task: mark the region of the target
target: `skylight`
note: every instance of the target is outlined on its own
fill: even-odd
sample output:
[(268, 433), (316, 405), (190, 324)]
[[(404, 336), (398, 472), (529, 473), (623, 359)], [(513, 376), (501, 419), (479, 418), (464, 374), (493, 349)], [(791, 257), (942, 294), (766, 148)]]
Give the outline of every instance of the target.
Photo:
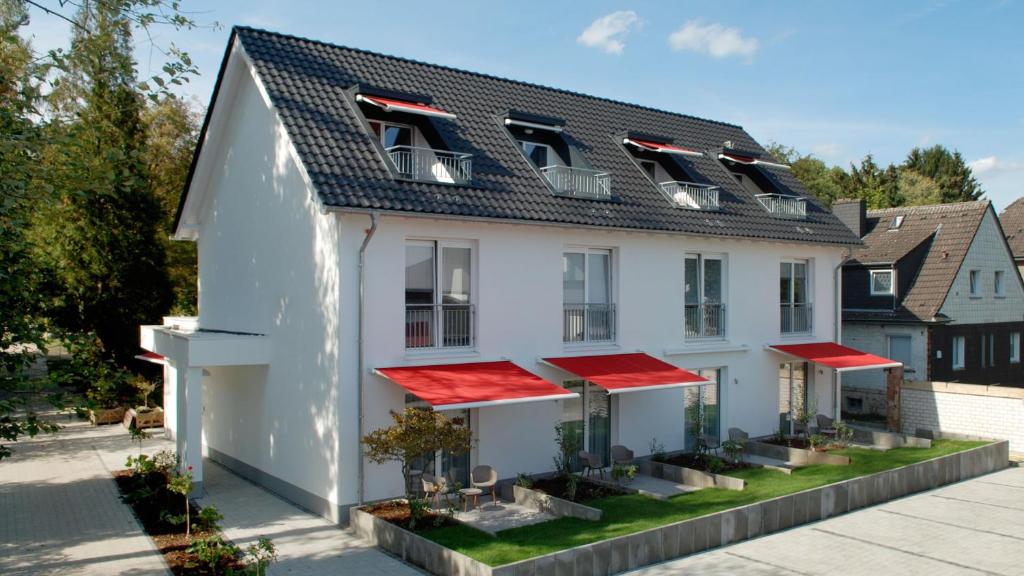
[(898, 230), (902, 225), (905, 219), (905, 215), (896, 215), (890, 223), (889, 230)]

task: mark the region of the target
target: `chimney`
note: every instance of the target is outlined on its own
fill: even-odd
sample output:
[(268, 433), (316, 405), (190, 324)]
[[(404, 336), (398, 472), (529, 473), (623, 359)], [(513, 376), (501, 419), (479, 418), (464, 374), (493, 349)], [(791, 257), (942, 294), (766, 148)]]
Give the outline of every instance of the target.
[(865, 232), (866, 210), (866, 205), (864, 199), (836, 199), (832, 205), (832, 211), (858, 238), (862, 238)]

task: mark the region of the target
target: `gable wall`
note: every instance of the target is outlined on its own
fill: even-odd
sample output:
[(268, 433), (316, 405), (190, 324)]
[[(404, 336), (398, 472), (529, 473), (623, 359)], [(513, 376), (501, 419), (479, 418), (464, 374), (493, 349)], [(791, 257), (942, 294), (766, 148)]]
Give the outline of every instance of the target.
[[(1002, 236), (991, 208), (986, 214), (974, 239), (940, 312), (952, 319), (952, 324), (993, 323), (1020, 320), (1024, 317), (1024, 292), (1018, 275), (1014, 273), (1015, 265)], [(971, 297), (969, 287), (969, 272), (973, 268), (981, 271), (981, 297)], [(994, 270), (1004, 270), (1005, 298), (994, 297)]]

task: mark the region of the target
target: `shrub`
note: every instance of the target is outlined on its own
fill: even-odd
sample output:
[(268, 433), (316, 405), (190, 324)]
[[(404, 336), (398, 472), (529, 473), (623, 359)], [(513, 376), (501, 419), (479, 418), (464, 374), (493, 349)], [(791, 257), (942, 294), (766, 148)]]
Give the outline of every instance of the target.
[(612, 479), (617, 483), (621, 485), (625, 485), (631, 483), (637, 474), (637, 465), (625, 465), (617, 462), (612, 465), (611, 475)]
[(191, 492), (193, 475), (191, 466), (190, 465), (185, 473), (172, 473), (167, 484), (167, 488), (172, 492), (180, 495), (184, 498), (185, 508), (185, 515), (186, 536), (190, 536), (189, 501), (188, 497)]
[(848, 447), (852, 441), (854, 433), (853, 429), (849, 427), (844, 421), (839, 421), (834, 424), (835, 436), (835, 444), (842, 448)]
[(664, 444), (656, 438), (652, 438), (649, 444), (649, 452), (652, 456), (652, 460), (658, 462), (664, 462), (666, 459), (666, 452)]
[(578, 487), (578, 483), (580, 479), (578, 475), (571, 473), (565, 478), (566, 484), (566, 494), (567, 498), (571, 501), (575, 501)]
[(725, 464), (722, 459), (712, 456), (708, 456), (706, 460), (705, 466), (707, 471), (713, 474), (717, 474), (725, 470)]
[(410, 518), (409, 529), (413, 532), (420, 521), (430, 513), (431, 509), (428, 499), (412, 497), (407, 499), (410, 512)]
[(196, 556), (199, 561), (206, 565), (211, 573), (216, 574), (221, 572), (220, 568), (226, 568), (237, 560), (241, 552), (238, 547), (224, 540), (222, 536), (216, 534), (195, 540), (188, 548), (188, 552)]
[[(242, 573), (248, 576), (265, 576), (267, 569), (272, 562), (276, 561), (277, 557), (276, 548), (270, 539), (264, 536), (260, 536), (257, 543), (252, 544), (246, 548), (244, 555), (243, 561), (245, 565), (242, 571)], [(229, 570), (229, 574), (233, 574), (234, 570)]]
[(811, 450), (817, 450), (822, 449), (828, 446), (831, 440), (826, 436), (819, 434), (814, 434), (809, 437), (809, 442)]
[(742, 441), (731, 439), (722, 442), (721, 447), (728, 459), (734, 462), (738, 462), (744, 450), (744, 445)]
[(579, 450), (579, 439), (572, 429), (565, 423), (559, 423), (554, 426), (555, 434), (555, 440), (557, 451), (554, 457), (554, 462), (555, 470), (568, 481), (573, 474), (573, 464)]
[(533, 480), (528, 474), (520, 472), (517, 476), (515, 484), (519, 486), (527, 489), (531, 488), (533, 484)]
[(220, 530), (219, 523), (224, 517), (215, 506), (209, 505), (201, 508), (197, 517), (197, 521), (192, 528), (197, 531), (213, 532)]

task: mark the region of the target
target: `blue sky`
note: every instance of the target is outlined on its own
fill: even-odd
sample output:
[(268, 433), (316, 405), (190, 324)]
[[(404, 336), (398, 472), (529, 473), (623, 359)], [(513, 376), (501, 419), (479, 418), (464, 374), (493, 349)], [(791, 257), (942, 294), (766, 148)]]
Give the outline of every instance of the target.
[[(182, 5), (200, 22), (220, 22), (222, 28), (176, 32), (157, 30), (157, 43), (174, 42), (191, 54), (202, 74), (183, 91), (206, 105), (232, 24), (243, 24), (597, 95), (739, 124), (763, 143), (774, 140), (814, 154), (829, 163), (845, 165), (871, 152), (881, 162), (900, 161), (911, 147), (940, 143), (963, 152), (999, 210), (1024, 191), (1024, 3), (1004, 0), (809, 2), (570, 2), (523, 0), (512, 2), (440, 2), (404, 1), (286, 2), (221, 0), (207, 3), (185, 0)], [(67, 25), (35, 11), (30, 29), (38, 48), (50, 48), (67, 40)], [(138, 51), (140, 76), (160, 69), (160, 55), (140, 41)]]

